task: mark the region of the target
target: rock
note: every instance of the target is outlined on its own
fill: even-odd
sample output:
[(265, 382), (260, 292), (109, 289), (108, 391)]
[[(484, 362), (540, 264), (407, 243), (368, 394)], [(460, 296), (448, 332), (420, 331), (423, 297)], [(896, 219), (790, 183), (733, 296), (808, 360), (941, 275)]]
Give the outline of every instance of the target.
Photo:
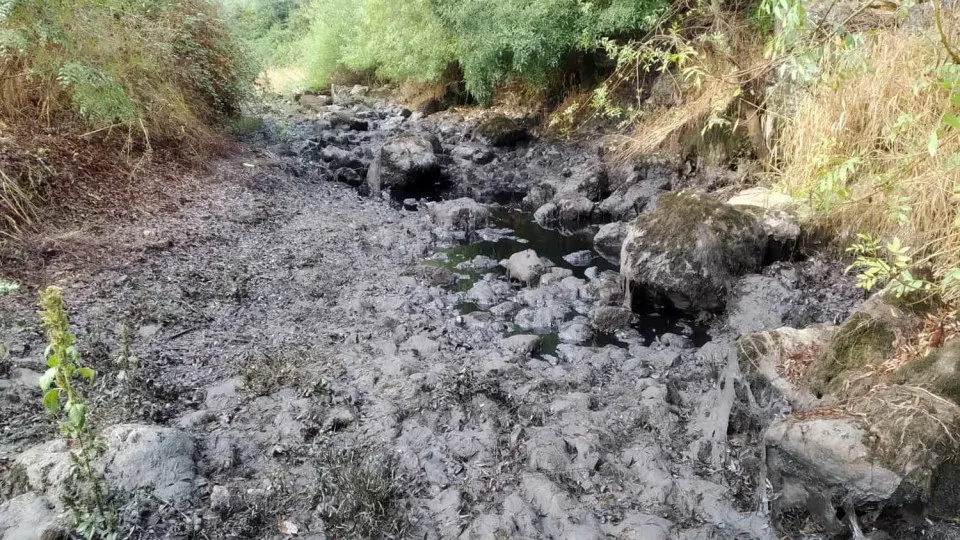
[(515, 335), (501, 339), (501, 347), (507, 351), (516, 352), (526, 355), (532, 354), (539, 348), (541, 341), (541, 337), (537, 335)]
[(416, 107), (416, 111), (422, 114), (423, 117), (427, 117), (445, 109), (443, 102), (439, 99), (435, 98), (430, 98), (423, 102), (418, 106)]
[(553, 331), (564, 321), (568, 310), (561, 306), (557, 305), (545, 306), (547, 307), (521, 309), (516, 315), (513, 322), (522, 329), (541, 331)]
[(519, 125), (513, 120), (501, 115), (496, 115), (480, 124), (477, 129), (478, 134), (488, 140), (489, 143), (494, 146), (512, 146), (524, 139), (528, 136), (527, 131)]
[(559, 209), (555, 203), (546, 203), (538, 208), (534, 213), (534, 220), (540, 225), (547, 228), (555, 226), (558, 222), (559, 218)]
[(211, 490), (209, 501), (209, 508), (215, 512), (223, 514), (229, 511), (232, 506), (232, 497), (229, 490), (226, 486), (216, 485)]
[(633, 318), (633, 312), (625, 308), (614, 306), (601, 306), (594, 309), (591, 313), (591, 321), (593, 326), (598, 332), (610, 334), (622, 329), (630, 326)]
[(734, 330), (743, 335), (782, 327), (799, 295), (795, 292), (786, 288), (779, 279), (760, 275), (749, 275), (740, 279), (732, 289), (731, 302), (727, 309), (727, 323)]
[(507, 272), (510, 278), (520, 281), (528, 285), (535, 285), (547, 267), (534, 250), (530, 249), (512, 254), (507, 262), (506, 267)]
[(668, 183), (664, 180), (658, 181), (648, 181), (640, 180), (618, 188), (599, 204), (599, 210), (610, 218), (622, 221), (632, 220), (638, 216), (661, 194)]
[(590, 223), (592, 218), (595, 206), (594, 202), (585, 197), (579, 197), (571, 199), (565, 199), (558, 202), (557, 220), (560, 225), (569, 228), (576, 228)]
[(590, 326), (582, 322), (571, 321), (561, 325), (558, 334), (561, 341), (567, 343), (573, 343), (577, 344), (586, 342), (592, 339), (594, 335)]
[(8, 500), (0, 505), (0, 540), (69, 540), (70, 536), (66, 516), (52, 500), (34, 493), (27, 493)]
[(435, 221), (446, 228), (461, 230), (474, 230), (485, 224), (490, 216), (487, 207), (469, 198), (460, 198), (458, 199), (430, 204), (430, 212)]
[(485, 307), (494, 306), (500, 301), (500, 297), (489, 282), (485, 280), (481, 280), (476, 282), (466, 294), (466, 299), (480, 306)]
[(800, 330), (786, 327), (777, 329), (751, 334), (737, 341), (737, 356), (740, 369), (749, 382), (758, 400), (768, 401), (781, 396), (786, 399), (794, 410), (801, 411), (810, 409), (818, 404), (819, 400), (801, 384), (805, 367), (816, 358), (823, 346), (834, 333), (835, 327), (813, 327)]
[(59, 498), (70, 474), (70, 451), (65, 441), (58, 438), (32, 447), (19, 454), (15, 460), (14, 465), (21, 468), (26, 476), (26, 487), (35, 492), (51, 496), (53, 498)]
[(621, 252), (621, 272), (627, 283), (626, 305), (632, 307), (632, 302), (643, 298), (684, 311), (719, 311), (724, 308), (728, 291), (734, 278), (759, 269), (763, 260), (767, 238), (757, 218), (751, 214), (696, 193), (683, 191), (662, 196), (655, 211), (636, 219), (630, 227)]
[(855, 509), (872, 510), (885, 507), (925, 506), (929, 516), (940, 519), (956, 519), (960, 513), (954, 497), (943, 497), (942, 486), (956, 486), (960, 479), (960, 469), (953, 464), (960, 444), (953, 434), (960, 425), (960, 406), (919, 389), (894, 385), (881, 387), (841, 410), (827, 409), (818, 415), (816, 409), (798, 417), (790, 417), (771, 426), (764, 435), (769, 478), (778, 496), (773, 498), (775, 515), (800, 509), (812, 510), (811, 515), (827, 531), (833, 534), (843, 533), (845, 526), (835, 517), (848, 501)]
[(331, 104), (331, 100), (329, 96), (321, 95), (310, 95), (305, 93), (298, 98), (297, 100), (300, 105), (305, 108), (316, 112)]
[(800, 202), (785, 194), (774, 193), (770, 189), (760, 187), (745, 190), (728, 200), (727, 205), (754, 209), (768, 235), (769, 240), (765, 259), (767, 263), (789, 258), (795, 252), (801, 233), (799, 218), (808, 219), (812, 212)]
[(617, 222), (602, 225), (594, 237), (594, 245), (597, 251), (610, 260), (619, 261), (620, 254), (622, 249), (623, 243), (629, 228), (628, 223)]
[(569, 265), (580, 267), (586, 267), (590, 265), (594, 258), (594, 252), (587, 250), (581, 250), (564, 256), (563, 258)]
[(185, 502), (195, 497), (198, 483), (196, 458), (197, 454), (196, 444), (193, 437), (177, 429), (155, 426), (131, 424), (121, 424), (108, 427), (102, 434), (107, 447), (100, 461), (108, 485), (112, 490), (128, 493), (141, 489), (147, 489), (163, 500), (173, 503)]
[(440, 176), (440, 165), (437, 157), (439, 142), (434, 136), (400, 135), (391, 140), (380, 149), (368, 171), (366, 181), (371, 193), (377, 193), (385, 189), (422, 189), (437, 181)]
[(811, 366), (804, 380), (808, 388), (817, 396), (834, 394), (832, 399), (841, 400), (845, 397), (863, 393), (876, 383), (875, 369), (890, 357), (898, 338), (914, 331), (919, 320), (916, 314), (893, 305), (886, 300), (884, 292), (878, 292), (860, 306), (840, 327)]

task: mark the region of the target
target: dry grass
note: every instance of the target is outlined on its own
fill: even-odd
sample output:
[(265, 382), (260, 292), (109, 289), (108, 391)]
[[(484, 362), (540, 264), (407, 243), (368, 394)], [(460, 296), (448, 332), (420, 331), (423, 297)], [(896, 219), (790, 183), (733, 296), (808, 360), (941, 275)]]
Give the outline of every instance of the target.
[[(823, 220), (845, 238), (862, 231), (881, 236), (897, 236), (917, 254), (916, 262), (929, 262), (939, 272), (960, 266), (960, 230), (953, 224), (958, 215), (956, 191), (960, 185), (960, 141), (957, 130), (941, 126), (941, 115), (957, 109), (951, 106), (951, 89), (943, 84), (942, 77), (958, 78), (957, 66), (950, 64), (931, 23), (924, 33), (908, 29), (878, 31), (864, 37), (864, 44), (832, 55), (823, 64), (823, 80), (803, 91), (782, 126), (775, 154), (781, 186), (788, 193), (809, 199), (822, 212)], [(952, 42), (960, 42), (960, 26), (954, 13), (945, 23)], [(939, 145), (935, 155), (930, 154), (928, 146), (931, 134), (940, 129)], [(850, 167), (845, 179), (836, 173), (845, 161)], [(841, 192), (840, 198), (830, 196)]]
[(925, 316), (917, 332), (909, 335), (901, 336), (896, 340), (894, 355), (877, 368), (877, 374), (881, 376), (893, 373), (903, 366), (913, 361), (921, 359), (929, 355), (939, 348), (949, 343), (960, 336), (960, 322), (957, 317), (957, 309), (952, 306), (944, 306)]
[(799, 347), (787, 353), (786, 358), (776, 366), (778, 373), (792, 383), (798, 385), (802, 383), (810, 367), (820, 355), (822, 345), (818, 343), (814, 343), (809, 345)]
[[(676, 35), (655, 37), (649, 41), (665, 50), (681, 50), (691, 48), (696, 51), (696, 56), (686, 61), (686, 66), (677, 73), (676, 66), (659, 76), (673, 78), (681, 95), (680, 105), (651, 109), (640, 103), (641, 111), (629, 136), (615, 138), (613, 142), (621, 159), (629, 160), (645, 154), (658, 153), (672, 154), (679, 151), (686, 133), (701, 131), (711, 116), (722, 117), (730, 123), (724, 130), (744, 129), (754, 131), (748, 123), (756, 119), (757, 106), (761, 100), (750, 91), (760, 87), (769, 62), (763, 56), (763, 42), (738, 13), (719, 13), (706, 20), (693, 19), (685, 22), (697, 36), (688, 40)], [(625, 79), (622, 67), (610, 80)], [(627, 70), (640, 74), (647, 70), (628, 65)]]

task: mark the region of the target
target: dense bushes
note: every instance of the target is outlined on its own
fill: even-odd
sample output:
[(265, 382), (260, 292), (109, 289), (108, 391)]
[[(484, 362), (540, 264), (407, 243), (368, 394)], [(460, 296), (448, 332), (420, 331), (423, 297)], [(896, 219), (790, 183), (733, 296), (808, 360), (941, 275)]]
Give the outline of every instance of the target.
[[(394, 81), (436, 81), (451, 63), (459, 63), (468, 89), (480, 101), (489, 101), (496, 86), (515, 77), (532, 86), (543, 88), (558, 78), (569, 53), (579, 51), (595, 52), (600, 37), (629, 36), (647, 29), (666, 4), (662, 0), (334, 0), (313, 0), (301, 7), (295, 18), (306, 12), (312, 19), (309, 34), (292, 47), (303, 55), (309, 84), (320, 86), (327, 84), (338, 70), (367, 70)], [(254, 5), (265, 0), (250, 0)]]
[(113, 127), (126, 127), (122, 132), (145, 143), (161, 141), (201, 143), (209, 136), (210, 127), (223, 116), (235, 113), (248, 88), (254, 71), (228, 30), (219, 20), (214, 6), (206, 0), (7, 0), (0, 2), (0, 111), (6, 119), (41, 118), (48, 123), (78, 117), (92, 130)]

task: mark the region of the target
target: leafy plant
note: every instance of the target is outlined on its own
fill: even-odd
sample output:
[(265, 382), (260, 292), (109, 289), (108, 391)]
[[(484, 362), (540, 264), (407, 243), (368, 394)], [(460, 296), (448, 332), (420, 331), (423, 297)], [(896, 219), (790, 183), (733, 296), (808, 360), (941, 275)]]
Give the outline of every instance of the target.
[(88, 540), (99, 539), (114, 539), (117, 535), (117, 514), (108, 504), (103, 480), (94, 465), (101, 446), (88, 419), (88, 405), (74, 382), (79, 380), (92, 383), (96, 375), (94, 370), (82, 365), (79, 352), (76, 347), (76, 336), (69, 331), (69, 321), (63, 302), (61, 289), (50, 286), (42, 292), (40, 302), (40, 314), (48, 343), (45, 353), (48, 368), (40, 380), (44, 407), (59, 420), (61, 432), (69, 439), (72, 448), (70, 457), (72, 488), (64, 498), (65, 504), (71, 511), (77, 533)]

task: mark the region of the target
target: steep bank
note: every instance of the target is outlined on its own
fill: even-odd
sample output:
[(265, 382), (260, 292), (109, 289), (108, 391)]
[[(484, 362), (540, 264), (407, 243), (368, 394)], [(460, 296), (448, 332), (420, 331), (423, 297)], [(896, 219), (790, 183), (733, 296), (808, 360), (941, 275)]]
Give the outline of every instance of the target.
[[(134, 223), (118, 223), (96, 231), (105, 256), (81, 267), (56, 252), (23, 276), (31, 284), (62, 284), (87, 360), (101, 372), (95, 409), (99, 424), (143, 423), (109, 430), (106, 472), (132, 537), (323, 537), (516, 538), (778, 538), (786, 521), (771, 508), (782, 495), (766, 483), (763, 429), (792, 410), (791, 402), (754, 384), (737, 355), (738, 337), (787, 325), (806, 327), (843, 321), (861, 298), (836, 263), (813, 254), (805, 260), (772, 262), (756, 252), (757, 265), (734, 272), (726, 265), (724, 309), (709, 316), (672, 311), (661, 301), (625, 301), (625, 279), (581, 243), (570, 243), (571, 254), (545, 251), (558, 241), (522, 215), (512, 218), (495, 205), (517, 206), (551, 227), (595, 227), (616, 238), (609, 224), (656, 212), (658, 199), (710, 183), (701, 174), (660, 163), (618, 169), (605, 165), (595, 146), (532, 141), (519, 126), (500, 120), (484, 128), (449, 116), (425, 119), (389, 105), (368, 103), (358, 95), (286, 123), (286, 141), (269, 132), (243, 156), (221, 163), (207, 190), (186, 194), (176, 212)], [(55, 429), (45, 424), (36, 381), (42, 369), (43, 342), (34, 317), (34, 289), (1, 298), (4, 337), (11, 354), (11, 368), (0, 381), (0, 464), (7, 470), (0, 516), (4, 538), (37, 533), (54, 513), (63, 448), (32, 445), (55, 437)], [(128, 345), (136, 359), (131, 382), (117, 382), (117, 360)], [(668, 320), (667, 332), (650, 330), (655, 315)], [(790, 533), (804, 530), (805, 516)]]

